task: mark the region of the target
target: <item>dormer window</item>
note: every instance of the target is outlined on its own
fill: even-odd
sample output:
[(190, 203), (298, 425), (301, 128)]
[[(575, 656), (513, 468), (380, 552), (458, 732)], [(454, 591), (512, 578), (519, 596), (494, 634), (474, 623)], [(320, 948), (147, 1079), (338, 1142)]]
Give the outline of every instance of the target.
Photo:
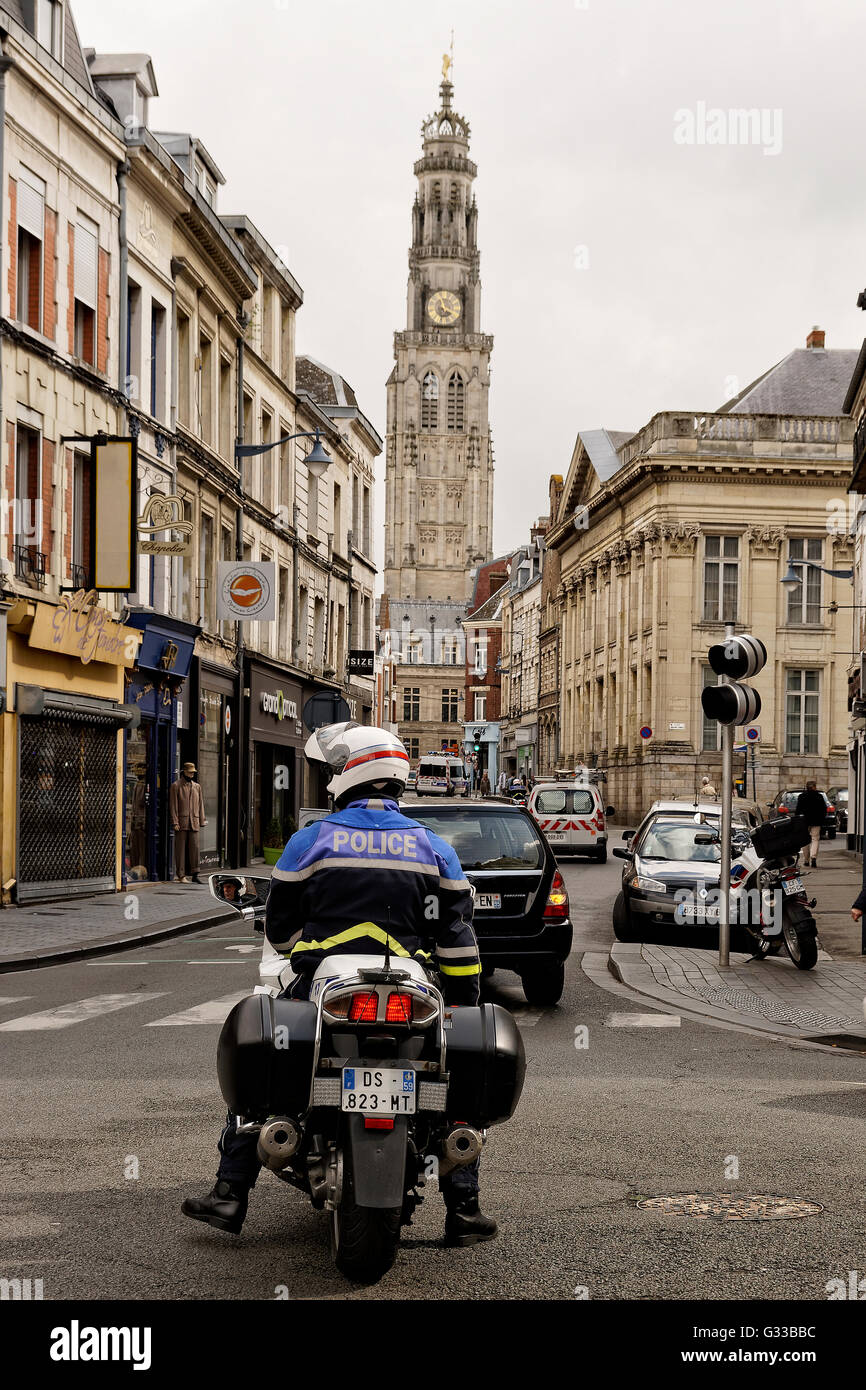
[(63, 11), (62, 0), (37, 0), (36, 11), (36, 31), (35, 36), (39, 44), (49, 52), (56, 60), (61, 61), (63, 52)]

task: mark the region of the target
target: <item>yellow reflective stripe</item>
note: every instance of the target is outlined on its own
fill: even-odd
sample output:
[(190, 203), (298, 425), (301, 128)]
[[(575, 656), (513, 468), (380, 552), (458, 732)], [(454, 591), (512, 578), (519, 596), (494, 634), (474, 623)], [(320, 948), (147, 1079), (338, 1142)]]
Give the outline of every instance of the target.
[(481, 973), (481, 967), (480, 963), (468, 966), (450, 966), (440, 963), (439, 966), (440, 973), (456, 976), (461, 976)]
[(290, 955), (307, 950), (330, 950), (338, 946), (366, 937), (379, 941), (384, 947), (386, 943), (393, 954), (410, 959), (410, 952), (384, 930), (372, 922), (365, 922), (351, 927), (324, 941), (298, 941)]

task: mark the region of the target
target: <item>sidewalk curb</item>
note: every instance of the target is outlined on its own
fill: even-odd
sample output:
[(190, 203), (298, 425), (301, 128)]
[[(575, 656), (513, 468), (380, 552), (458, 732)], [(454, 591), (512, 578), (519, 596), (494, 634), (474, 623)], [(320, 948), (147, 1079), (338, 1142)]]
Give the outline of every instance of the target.
[(137, 929), (125, 934), (95, 942), (81, 942), (60, 950), (49, 949), (40, 952), (0, 957), (0, 975), (66, 963), (95, 956), (133, 948), (156, 941), (209, 928), (237, 917), (233, 911), (215, 913), (209, 912), (195, 919), (183, 918), (161, 923), (150, 930), (144, 931)]
[(622, 986), (666, 1011), (675, 1011), (702, 1022), (805, 1047), (819, 1048), (823, 1051), (863, 1057), (863, 1050), (844, 1048), (816, 1040), (816, 1034), (806, 1035), (787, 1025), (762, 1022), (757, 1017), (738, 1015), (732, 1010), (724, 1010), (708, 1004), (703, 1008), (696, 1007), (696, 1001), (671, 989), (659, 985), (657, 993), (651, 994), (628, 978), (619, 962), (615, 961), (612, 949), (607, 953), (607, 968), (612, 977)]

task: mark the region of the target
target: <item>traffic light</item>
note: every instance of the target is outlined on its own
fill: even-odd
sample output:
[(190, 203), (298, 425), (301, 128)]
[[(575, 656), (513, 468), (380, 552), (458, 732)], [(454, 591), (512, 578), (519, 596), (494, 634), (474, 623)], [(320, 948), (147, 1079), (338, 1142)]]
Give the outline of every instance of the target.
[(474, 750), (476, 753), (480, 751), (480, 745), (478, 742), (474, 743)]
[(708, 658), (711, 669), (717, 674), (732, 678), (728, 684), (703, 687), (701, 698), (704, 715), (724, 725), (747, 725), (757, 718), (761, 710), (760, 694), (750, 686), (740, 683), (740, 678), (753, 676), (763, 669), (767, 659), (766, 647), (760, 639), (749, 634), (726, 638), (725, 642), (709, 647)]

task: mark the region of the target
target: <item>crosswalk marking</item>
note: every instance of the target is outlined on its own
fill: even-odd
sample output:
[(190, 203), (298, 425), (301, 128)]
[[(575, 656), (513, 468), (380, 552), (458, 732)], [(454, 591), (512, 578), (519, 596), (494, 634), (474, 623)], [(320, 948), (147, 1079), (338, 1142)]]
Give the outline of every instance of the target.
[(606, 1026), (624, 1028), (651, 1028), (680, 1027), (681, 1019), (679, 1015), (659, 1014), (643, 1014), (611, 1013), (605, 1020)]
[(145, 1027), (160, 1027), (211, 1024), (222, 1024), (235, 1004), (250, 994), (251, 990), (244, 990), (199, 1004), (166, 1017), (148, 1022)]
[(32, 996), (0, 996), (0, 1006), (23, 1002)]
[(516, 1008), (511, 1012), (517, 1027), (534, 1027), (542, 1016), (542, 1010)]
[(29, 1015), (19, 1017), (0, 1024), (0, 1031), (13, 1032), (60, 1029), (140, 1003), (163, 997), (164, 991), (155, 993), (113, 994), (100, 995), (72, 1002)]

